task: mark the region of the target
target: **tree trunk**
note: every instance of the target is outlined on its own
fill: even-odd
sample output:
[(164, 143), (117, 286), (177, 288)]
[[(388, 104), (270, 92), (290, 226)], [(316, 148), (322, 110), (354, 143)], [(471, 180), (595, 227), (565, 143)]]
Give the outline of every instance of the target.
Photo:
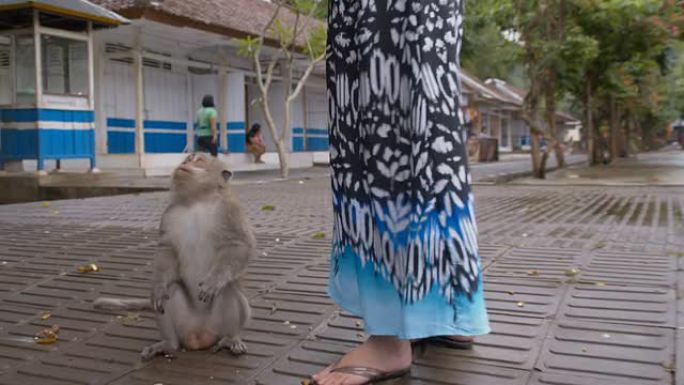
[(585, 84), (585, 130), (587, 145), (587, 149), (588, 161), (590, 165), (595, 165), (597, 161), (595, 150), (596, 146), (594, 133), (594, 129), (592, 113), (592, 98), (591, 81), (588, 77)]
[(617, 105), (616, 100), (612, 94), (609, 99), (609, 146), (610, 160), (611, 162), (619, 156), (618, 145), (619, 137), (619, 129)]
[(557, 161), (558, 168), (565, 168), (565, 161), (561, 142), (557, 128), (556, 119), (556, 85), (555, 76), (550, 69), (547, 78), (547, 82), (545, 86), (546, 116), (549, 132), (554, 141), (553, 148)]
[(286, 147), (284, 139), (279, 139), (275, 141), (277, 152), (278, 153), (281, 176), (284, 179), (288, 178), (289, 174), (288, 156)]
[(543, 179), (545, 176), (545, 171), (542, 166), (543, 166), (541, 149), (539, 137), (536, 132), (532, 132), (535, 130), (531, 130), (531, 152), (533, 171), (533, 176), (536, 178)]

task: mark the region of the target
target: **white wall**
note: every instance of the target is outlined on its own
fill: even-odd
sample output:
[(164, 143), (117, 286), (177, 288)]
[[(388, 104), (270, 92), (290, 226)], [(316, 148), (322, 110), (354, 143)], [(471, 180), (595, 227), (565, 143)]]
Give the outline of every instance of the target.
[(327, 129), (328, 115), (327, 97), (324, 90), (306, 87), (307, 119), (308, 128)]
[(132, 65), (124, 63), (107, 60), (104, 67), (104, 79), (100, 93), (105, 116), (118, 118), (131, 119), (135, 119), (135, 74)]
[(189, 107), (187, 101), (185, 82), (185, 77), (183, 73), (155, 68), (145, 67), (143, 76), (144, 80), (145, 116), (146, 120), (178, 121), (185, 122)]

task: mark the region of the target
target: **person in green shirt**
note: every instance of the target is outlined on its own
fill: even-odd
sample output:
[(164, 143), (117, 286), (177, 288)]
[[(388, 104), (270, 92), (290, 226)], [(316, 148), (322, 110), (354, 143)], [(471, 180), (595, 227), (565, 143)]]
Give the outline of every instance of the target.
[(215, 107), (214, 100), (212, 95), (205, 95), (202, 100), (202, 107), (197, 112), (196, 126), (197, 145), (198, 151), (209, 152), (213, 157), (217, 157), (217, 111)]

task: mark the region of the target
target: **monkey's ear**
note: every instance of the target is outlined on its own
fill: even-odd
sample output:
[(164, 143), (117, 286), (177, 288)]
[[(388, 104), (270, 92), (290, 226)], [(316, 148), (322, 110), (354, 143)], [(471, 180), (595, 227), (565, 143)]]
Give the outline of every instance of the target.
[(225, 183), (226, 182), (227, 182), (232, 178), (233, 174), (232, 172), (227, 170), (223, 170), (221, 173), (222, 177)]

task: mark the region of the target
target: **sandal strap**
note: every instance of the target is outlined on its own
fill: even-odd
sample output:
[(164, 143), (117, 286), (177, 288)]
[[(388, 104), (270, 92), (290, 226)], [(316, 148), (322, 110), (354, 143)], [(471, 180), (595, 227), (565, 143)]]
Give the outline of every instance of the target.
[(342, 367), (336, 368), (331, 370), (331, 373), (339, 373), (356, 375), (370, 379), (380, 377), (386, 374), (386, 373), (376, 369), (364, 367)]

